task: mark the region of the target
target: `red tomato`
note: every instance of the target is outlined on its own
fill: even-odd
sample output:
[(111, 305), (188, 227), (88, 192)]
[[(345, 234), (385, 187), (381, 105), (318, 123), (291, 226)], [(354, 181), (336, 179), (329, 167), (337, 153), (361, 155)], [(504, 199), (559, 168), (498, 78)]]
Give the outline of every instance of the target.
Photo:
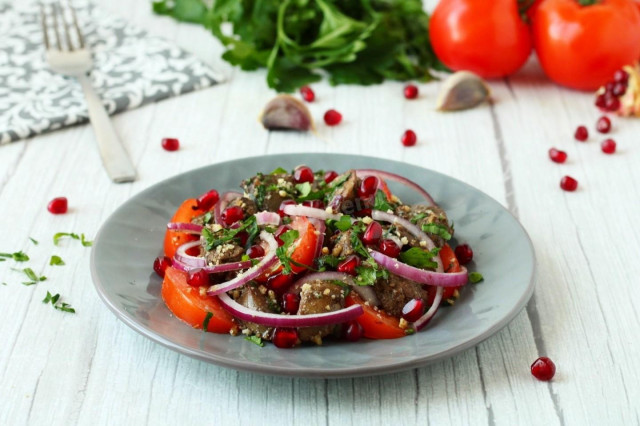
[[(179, 246), (188, 242), (197, 240), (198, 236), (182, 232), (171, 231), (167, 230), (165, 234), (164, 245), (164, 251), (166, 256), (173, 259), (175, 252)], [(196, 208), (197, 204), (197, 199), (186, 199), (177, 210), (170, 222), (188, 223), (195, 217), (205, 213), (203, 211)]]
[(356, 304), (361, 305), (365, 312), (355, 320), (363, 327), (364, 333), (364, 337), (372, 339), (392, 339), (406, 336), (406, 330), (399, 327), (399, 318), (394, 317), (383, 312), (374, 310), (371, 306), (366, 305), (362, 299), (353, 291), (346, 296), (345, 303), (347, 307)]
[(436, 55), (445, 65), (454, 70), (466, 70), (471, 71), (485, 78), (498, 78), (514, 73), (525, 63), (532, 50), (532, 42), (529, 28), (520, 17), (517, 0), (440, 0), (431, 17), (429, 27), (430, 38)]
[[(442, 261), (444, 270), (449, 273), (459, 272), (462, 270), (458, 260), (454, 252), (448, 244), (445, 244), (441, 249), (439, 253)], [(443, 300), (453, 297), (455, 291), (461, 287), (445, 287), (443, 293)], [(430, 286), (428, 292), (429, 296), (427, 302), (428, 306), (431, 306), (435, 297), (436, 287)]]
[(176, 269), (172, 267), (168, 267), (165, 273), (161, 291), (162, 298), (169, 309), (175, 316), (195, 328), (201, 328), (209, 311), (213, 315), (208, 322), (207, 331), (217, 333), (228, 333), (232, 328), (237, 326), (233, 323), (233, 318), (222, 306), (217, 297), (214, 297), (200, 294), (200, 289), (187, 284), (187, 273)]
[(600, 0), (594, 4), (583, 6), (574, 0), (544, 0), (535, 11), (532, 25), (534, 45), (542, 67), (547, 75), (555, 82), (568, 87), (581, 90), (595, 90), (611, 79), (615, 71), (625, 65), (635, 62), (640, 56), (640, 10), (632, 0)]

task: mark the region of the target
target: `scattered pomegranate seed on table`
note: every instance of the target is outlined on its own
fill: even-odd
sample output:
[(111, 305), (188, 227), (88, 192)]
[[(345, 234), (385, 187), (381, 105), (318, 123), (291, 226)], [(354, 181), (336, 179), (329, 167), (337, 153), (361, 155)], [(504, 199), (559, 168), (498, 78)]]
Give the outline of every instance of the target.
[(364, 334), (364, 329), (357, 321), (353, 320), (348, 322), (343, 334), (344, 334), (344, 338), (348, 341), (354, 342), (360, 339)]
[(468, 244), (461, 244), (456, 247), (455, 251), (455, 255), (461, 265), (464, 265), (470, 262), (473, 258), (473, 251)]
[(324, 115), (324, 120), (327, 125), (332, 126), (338, 125), (342, 120), (342, 114), (340, 113), (334, 109), (329, 109)]
[(315, 99), (315, 94), (313, 90), (308, 86), (304, 86), (300, 88), (300, 93), (303, 99), (307, 102), (313, 102)]
[(53, 214), (65, 214), (68, 209), (68, 201), (66, 197), (57, 197), (50, 201), (47, 207), (48, 211)]
[(605, 139), (601, 144), (601, 151), (607, 154), (611, 154), (615, 153), (616, 149), (616, 142), (612, 139)]
[(171, 266), (172, 262), (170, 258), (166, 256), (159, 256), (154, 260), (153, 267), (154, 271), (161, 277), (164, 278), (167, 267)]
[(566, 152), (559, 150), (555, 148), (552, 148), (548, 150), (549, 158), (554, 162), (559, 163), (563, 163), (567, 160), (567, 156)]
[(162, 147), (167, 151), (174, 151), (178, 150), (180, 146), (180, 141), (176, 138), (163, 138), (161, 142)]
[(601, 116), (597, 121), (596, 126), (597, 131), (601, 133), (608, 133), (611, 129), (611, 122), (609, 118), (605, 116)]
[(200, 269), (195, 269), (188, 272), (187, 280), (187, 284), (188, 284), (194, 287), (199, 287), (209, 285), (209, 276), (204, 270)]
[(425, 309), (425, 304), (423, 300), (417, 298), (413, 299), (406, 303), (402, 310), (402, 318), (409, 322), (414, 322), (418, 320), (424, 313)]
[(404, 86), (404, 97), (407, 99), (413, 99), (417, 98), (419, 92), (418, 87), (412, 84), (411, 84)]
[(294, 347), (298, 341), (298, 333), (295, 329), (291, 328), (277, 328), (274, 330), (273, 341), (274, 345), (279, 348), (284, 348), (286, 349)]
[(578, 185), (578, 181), (573, 178), (569, 176), (565, 176), (561, 179), (560, 184), (560, 186), (563, 190), (571, 192), (576, 190)]
[(583, 142), (587, 140), (589, 135), (588, 136), (588, 131), (586, 127), (584, 126), (579, 126), (576, 130), (574, 134), (575, 139)]
[(414, 131), (410, 130), (406, 130), (403, 134), (401, 140), (402, 144), (405, 146), (412, 146), (416, 145), (417, 137)]
[(547, 381), (551, 380), (554, 376), (556, 371), (556, 367), (552, 360), (547, 357), (539, 357), (531, 366), (531, 374), (539, 380), (543, 381)]
[(294, 172), (294, 181), (297, 183), (303, 183), (307, 182), (312, 183), (314, 182), (314, 174), (311, 168), (306, 166), (302, 166), (297, 168)]

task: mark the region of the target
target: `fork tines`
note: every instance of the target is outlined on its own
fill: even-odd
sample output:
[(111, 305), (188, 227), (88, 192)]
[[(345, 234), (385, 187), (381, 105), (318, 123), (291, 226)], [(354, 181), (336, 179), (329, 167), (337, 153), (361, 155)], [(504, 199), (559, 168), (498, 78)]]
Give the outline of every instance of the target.
[[(54, 49), (71, 51), (84, 48), (84, 40), (78, 22), (75, 10), (68, 1), (64, 3), (40, 3), (40, 12), (44, 43), (47, 50)], [(50, 31), (54, 33), (55, 46), (52, 45), (49, 35)], [(61, 26), (65, 35), (66, 43), (63, 43), (60, 33)], [(74, 38), (77, 42), (77, 47), (72, 40)], [(49, 19), (52, 22), (48, 24)]]

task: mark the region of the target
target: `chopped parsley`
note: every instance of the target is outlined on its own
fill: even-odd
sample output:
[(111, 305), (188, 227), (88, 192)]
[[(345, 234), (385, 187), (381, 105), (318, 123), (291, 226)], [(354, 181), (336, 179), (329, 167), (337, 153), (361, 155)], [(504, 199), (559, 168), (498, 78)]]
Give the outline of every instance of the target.
[(3, 262), (7, 260), (4, 258), (0, 258), (0, 262)]
[(329, 185), (332, 189), (333, 189), (337, 188), (341, 186), (349, 179), (351, 175), (350, 173), (347, 173), (343, 175), (338, 177), (332, 181)]
[(210, 211), (206, 213), (205, 214), (202, 218), (203, 222), (203, 224), (209, 224), (211, 221), (212, 217), (212, 213)]
[(286, 174), (289, 173), (284, 168), (280, 167), (279, 167), (275, 169), (269, 174), (273, 175)]
[(52, 295), (48, 290), (47, 295), (42, 301), (42, 303), (46, 304), (50, 303), (55, 309), (65, 312), (71, 313), (75, 313), (75, 309), (68, 304), (63, 302), (58, 303), (60, 296), (59, 294)]
[(55, 265), (60, 266), (65, 265), (65, 263), (62, 259), (62, 258), (56, 255), (52, 255), (50, 259), (49, 265)]
[(385, 194), (382, 190), (377, 190), (375, 197), (374, 204), (374, 209), (386, 212), (389, 210), (393, 210), (393, 206), (389, 203)]
[(23, 282), (22, 283), (23, 285), (28, 286), (37, 284), (39, 282), (44, 281), (48, 278), (45, 276), (39, 276), (30, 268), (25, 268), (21, 270), (19, 269), (14, 269), (14, 270), (23, 272), (27, 277), (31, 281)]
[(426, 213), (419, 213), (415, 215), (410, 219), (410, 222), (416, 225), (419, 220), (423, 219), (429, 215)]
[(447, 227), (443, 225), (435, 223), (430, 223), (428, 224), (423, 224), (422, 229), (423, 231), (440, 237), (447, 241), (451, 239), (452, 237)]
[(207, 332), (208, 326), (210, 321), (213, 316), (213, 313), (211, 312), (207, 312), (205, 317), (203, 321), (202, 327), (203, 331)]
[(389, 275), (388, 271), (377, 264), (373, 258), (369, 257), (368, 259), (363, 262), (360, 266), (356, 267), (357, 276), (354, 281), (358, 285), (364, 286), (365, 285), (374, 285), (378, 279), (388, 279)]
[(441, 248), (434, 248), (433, 250), (429, 251), (417, 247), (413, 247), (408, 250), (400, 253), (399, 258), (400, 261), (411, 266), (422, 269), (432, 269), (437, 267), (437, 262), (433, 261), (433, 257), (437, 256)]
[(255, 201), (258, 206), (264, 206), (264, 200), (266, 196), (266, 188), (264, 184), (261, 184), (255, 187)]
[(284, 244), (276, 249), (276, 255), (279, 259), (283, 267), (283, 274), (287, 275), (292, 274), (291, 263), (295, 263), (297, 267), (299, 264), (291, 259), (288, 253), (294, 241), (296, 241), (299, 237), (299, 232), (296, 230), (289, 230), (282, 234), (280, 237)]
[(21, 251), (17, 251), (19, 252), (9, 253), (0, 253), (0, 257), (3, 258), (11, 258), (15, 261), (18, 262), (24, 262), (29, 260), (30, 259), (28, 255)]
[(468, 278), (471, 283), (476, 284), (484, 280), (484, 278), (482, 274), (478, 272), (471, 272), (468, 274)]
[(260, 337), (253, 335), (254, 336), (249, 336), (245, 337), (245, 340), (253, 343), (260, 347), (264, 347), (265, 344), (264, 343)]
[(39, 243), (38, 241), (31, 237), (29, 237), (30, 241), (35, 245), (38, 245)]
[(335, 269), (337, 266), (344, 258), (334, 256), (330, 255), (325, 255), (316, 259), (316, 265), (320, 271), (325, 271), (329, 267)]
[(59, 232), (54, 235), (53, 239), (54, 245), (58, 245), (58, 244), (60, 240), (61, 239), (65, 237), (69, 237), (76, 240), (80, 240), (82, 245), (85, 247), (89, 247), (92, 246), (93, 242), (85, 239), (85, 235), (83, 234), (77, 235), (79, 234), (71, 233)]
[(224, 228), (220, 231), (215, 233), (210, 230), (206, 227), (202, 229), (202, 236), (206, 243), (206, 250), (209, 251), (218, 246), (233, 240), (235, 239), (236, 235), (245, 230), (250, 234), (247, 240), (247, 244), (250, 244), (258, 233), (258, 229), (255, 216), (251, 216), (242, 223), (239, 227), (234, 229), (228, 228)]
[(344, 232), (350, 229), (352, 225), (351, 221), (351, 217), (348, 215), (342, 215), (339, 220), (335, 220), (327, 219), (326, 222), (327, 226), (329, 226), (331, 230), (335, 231), (337, 229)]
[(311, 192), (311, 184), (308, 182), (305, 182), (295, 185), (296, 190), (299, 192), (300, 199), (308, 196)]

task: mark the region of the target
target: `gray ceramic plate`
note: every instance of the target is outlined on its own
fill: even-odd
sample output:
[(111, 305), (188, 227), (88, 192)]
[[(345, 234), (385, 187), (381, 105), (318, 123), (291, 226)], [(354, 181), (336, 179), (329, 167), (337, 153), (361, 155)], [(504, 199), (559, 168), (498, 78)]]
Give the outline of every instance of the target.
[[(133, 197), (115, 211), (102, 227), (95, 239), (91, 259), (92, 276), (99, 295), (118, 318), (139, 333), (171, 349), (189, 356), (226, 367), (275, 375), (314, 377), (346, 377), (387, 373), (416, 367), (456, 354), (481, 342), (507, 325), (525, 305), (533, 292), (534, 252), (528, 236), (516, 219), (497, 202), (482, 192), (453, 178), (409, 164), (368, 157), (330, 154), (290, 154), (242, 159), (201, 168), (163, 181)], [(289, 169), (303, 163), (315, 169), (346, 170), (350, 168), (376, 168), (398, 173), (420, 183), (446, 211), (455, 224), (457, 238), (470, 244), (476, 254), (470, 267), (483, 273), (485, 280), (480, 284), (467, 286), (454, 306), (441, 309), (426, 329), (416, 335), (394, 340), (361, 340), (355, 343), (332, 341), (321, 347), (311, 346), (282, 351), (269, 344), (262, 348), (239, 337), (206, 333), (191, 328), (171, 315), (160, 297), (161, 280), (152, 270), (153, 260), (161, 253), (166, 224), (183, 199), (196, 196), (214, 187), (221, 191), (237, 189), (240, 180), (259, 171), (268, 172), (279, 166)], [(409, 190), (391, 184), (391, 189), (406, 203), (420, 201)]]

